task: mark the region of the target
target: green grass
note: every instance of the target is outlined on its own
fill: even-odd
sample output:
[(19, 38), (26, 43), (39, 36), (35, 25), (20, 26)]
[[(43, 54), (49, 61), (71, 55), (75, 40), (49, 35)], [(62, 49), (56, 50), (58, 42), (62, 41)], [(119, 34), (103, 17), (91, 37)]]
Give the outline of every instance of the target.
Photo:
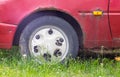
[(61, 64), (51, 65), (45, 64), (41, 65), (36, 62), (33, 60), (26, 60), (21, 58), (17, 48), (13, 48), (12, 50), (0, 50), (0, 77), (120, 77), (120, 62), (117, 62), (113, 60), (104, 58), (103, 59), (99, 58), (95, 59), (80, 59), (72, 60), (74, 59), (69, 60), (69, 63), (66, 62), (66, 64)]

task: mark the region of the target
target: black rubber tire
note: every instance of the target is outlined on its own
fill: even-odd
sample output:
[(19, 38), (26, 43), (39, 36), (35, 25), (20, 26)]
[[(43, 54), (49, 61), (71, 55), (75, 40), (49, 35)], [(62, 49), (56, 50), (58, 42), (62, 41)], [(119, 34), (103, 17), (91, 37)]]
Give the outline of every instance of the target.
[(23, 56), (31, 56), (29, 49), (29, 45), (28, 47), (30, 36), (31, 38), (31, 35), (36, 29), (45, 25), (54, 25), (56, 27), (61, 29), (66, 35), (68, 39), (69, 43), (69, 50), (67, 54), (66, 59), (70, 54), (72, 58), (74, 58), (78, 55), (79, 43), (78, 37), (77, 34), (71, 25), (71, 24), (68, 23), (68, 22), (61, 18), (54, 16), (41, 16), (43, 17), (39, 17), (32, 21), (33, 22), (28, 23), (28, 24), (23, 31), (20, 37), (19, 45), (20, 47), (20, 51)]

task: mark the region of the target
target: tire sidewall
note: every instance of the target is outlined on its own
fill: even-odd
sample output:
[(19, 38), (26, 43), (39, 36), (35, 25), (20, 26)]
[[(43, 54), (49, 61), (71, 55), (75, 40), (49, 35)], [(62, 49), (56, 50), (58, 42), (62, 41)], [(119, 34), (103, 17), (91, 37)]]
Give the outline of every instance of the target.
[(74, 58), (77, 56), (79, 47), (79, 43), (77, 35), (75, 31), (72, 26), (73, 25), (71, 25), (66, 21), (65, 20), (55, 16), (42, 16), (44, 17), (40, 17), (36, 19), (26, 25), (26, 26), (21, 35), (19, 43), (20, 47), (21, 54), (24, 55), (31, 56), (29, 49), (29, 41), (33, 32), (37, 29), (46, 25), (53, 25), (58, 28), (62, 30), (66, 35), (68, 39), (69, 45), (68, 53), (67, 53), (66, 57), (70, 56)]

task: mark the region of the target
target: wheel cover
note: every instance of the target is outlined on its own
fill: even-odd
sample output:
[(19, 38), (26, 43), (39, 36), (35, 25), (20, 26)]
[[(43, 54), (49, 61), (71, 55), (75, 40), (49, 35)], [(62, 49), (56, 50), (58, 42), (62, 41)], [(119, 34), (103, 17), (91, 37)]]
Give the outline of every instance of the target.
[(69, 44), (68, 39), (66, 35), (60, 28), (53, 26), (49, 25), (48, 25), (41, 27), (35, 30), (32, 34), (29, 41), (29, 46), (31, 57), (32, 55), (35, 59), (41, 63), (48, 62), (53, 62), (51, 63), (56, 62), (54, 63), (62, 61), (67, 55), (69, 50)]

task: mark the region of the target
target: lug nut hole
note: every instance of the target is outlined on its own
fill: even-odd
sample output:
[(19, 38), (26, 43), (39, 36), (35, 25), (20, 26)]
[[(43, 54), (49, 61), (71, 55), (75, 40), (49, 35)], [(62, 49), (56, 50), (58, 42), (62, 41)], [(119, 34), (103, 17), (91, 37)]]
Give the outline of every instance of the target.
[(37, 53), (38, 53), (38, 51), (37, 46), (34, 46), (34, 52)]
[(44, 53), (43, 56), (44, 57), (46, 61), (51, 61), (51, 55), (48, 53)]
[(48, 34), (52, 35), (53, 34), (53, 30), (51, 28), (48, 32)]
[(35, 37), (36, 39), (40, 39), (40, 35), (36, 35)]
[(54, 52), (54, 56), (58, 57), (62, 55), (62, 51), (61, 53), (60, 49), (56, 49)]
[(59, 39), (60, 42), (64, 42), (64, 39), (62, 38)]

